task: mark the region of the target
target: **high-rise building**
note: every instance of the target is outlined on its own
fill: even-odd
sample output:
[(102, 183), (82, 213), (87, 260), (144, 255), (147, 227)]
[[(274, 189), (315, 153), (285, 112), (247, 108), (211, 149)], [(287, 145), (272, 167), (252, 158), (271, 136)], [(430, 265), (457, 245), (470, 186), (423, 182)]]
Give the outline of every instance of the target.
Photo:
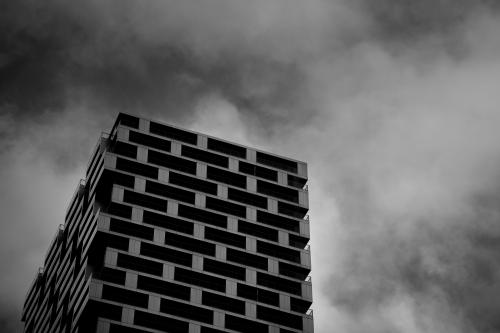
[(157, 122), (121, 113), (109, 134), (100, 139), (88, 164), (85, 177), (80, 183), (68, 207), (64, 225), (60, 226), (47, 252), (43, 267), (39, 271), (26, 296), (22, 318), (25, 324), (25, 332), (113, 332), (184, 332), (188, 333), (251, 332), (287, 333), (294, 332), (313, 332), (311, 281), (308, 277), (311, 269), (309, 242), (307, 167), (305, 163)]

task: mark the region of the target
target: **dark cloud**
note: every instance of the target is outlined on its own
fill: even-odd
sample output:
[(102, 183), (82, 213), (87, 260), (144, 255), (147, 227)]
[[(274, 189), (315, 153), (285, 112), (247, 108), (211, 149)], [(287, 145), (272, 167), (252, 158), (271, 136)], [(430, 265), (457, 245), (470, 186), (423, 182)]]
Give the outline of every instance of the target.
[[(494, 296), (500, 289), (498, 182), (500, 158), (498, 129), (498, 78), (500, 74), (498, 6), (496, 1), (321, 1), (263, 0), (249, 1), (172, 1), (92, 0), (80, 2), (22, 0), (0, 4), (0, 149), (3, 221), (0, 264), (7, 269), (1, 282), (0, 331), (14, 330), (24, 294), (57, 225), (62, 222), (64, 205), (70, 196), (101, 130), (110, 128), (117, 111), (126, 111), (181, 124), (310, 161), (316, 332), (488, 333), (500, 332), (497, 316), (500, 306)], [(28, 234), (30, 239), (20, 244), (18, 236)], [(12, 209), (22, 202), (24, 210)]]

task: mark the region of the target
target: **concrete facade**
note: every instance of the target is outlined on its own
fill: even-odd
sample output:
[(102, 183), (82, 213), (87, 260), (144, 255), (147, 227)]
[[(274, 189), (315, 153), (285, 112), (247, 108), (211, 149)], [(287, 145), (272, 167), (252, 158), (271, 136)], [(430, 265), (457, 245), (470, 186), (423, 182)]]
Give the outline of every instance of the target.
[(311, 268), (309, 245), (307, 167), (305, 163), (157, 122), (120, 113), (110, 134), (100, 139), (91, 157), (84, 180), (80, 182), (66, 214), (65, 224), (59, 228), (45, 258), (44, 268), (40, 270), (27, 294), (22, 316), (26, 332), (184, 332), (188, 333), (247, 332), (313, 332), (313, 318), (309, 309), (312, 303), (312, 290), (309, 275)]

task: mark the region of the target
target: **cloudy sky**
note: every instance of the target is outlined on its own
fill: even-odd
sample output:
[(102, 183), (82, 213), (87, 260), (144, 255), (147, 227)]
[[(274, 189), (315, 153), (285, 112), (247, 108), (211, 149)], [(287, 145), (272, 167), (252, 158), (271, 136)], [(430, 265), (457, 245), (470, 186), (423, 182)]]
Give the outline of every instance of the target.
[(487, 333), (500, 332), (500, 82), (500, 7), (495, 0), (269, 0), (151, 1), (126, 0), (48, 1), (20, 0), (0, 3), (0, 212), (0, 332), (17, 332), (23, 298), (54, 234), (100, 132), (110, 128), (118, 111), (135, 113), (308, 161), (312, 236), (315, 329), (319, 333)]

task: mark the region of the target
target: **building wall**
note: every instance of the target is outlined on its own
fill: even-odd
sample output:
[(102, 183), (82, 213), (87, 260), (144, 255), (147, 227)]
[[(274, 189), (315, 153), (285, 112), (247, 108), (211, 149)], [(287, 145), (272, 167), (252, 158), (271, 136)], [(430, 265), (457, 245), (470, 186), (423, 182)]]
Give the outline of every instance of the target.
[[(48, 325), (62, 332), (71, 321), (70, 331), (124, 332), (127, 328), (132, 332), (172, 331), (177, 332), (313, 332), (312, 316), (306, 313), (312, 301), (311, 284), (307, 277), (310, 271), (309, 223), (305, 215), (308, 209), (307, 167), (304, 163), (152, 121), (121, 114), (108, 139), (98, 146), (87, 171), (87, 182), (80, 190), (83, 202), (92, 218), (79, 214), (78, 224), (93, 231), (71, 246), (81, 248), (77, 267), (86, 272), (78, 281), (83, 286), (78, 309), (67, 307), (60, 317), (51, 314)], [(44, 311), (35, 313), (41, 298), (55, 299), (53, 289), (47, 288), (51, 276), (43, 272), (36, 280), (28, 296), (23, 317), (26, 323), (26, 331), (43, 332), (39, 317), (46, 312), (57, 313), (57, 306), (45, 306)], [(61, 263), (47, 265), (64, 266), (65, 261), (62, 250), (57, 257)], [(67, 221), (63, 233), (72, 225)]]

